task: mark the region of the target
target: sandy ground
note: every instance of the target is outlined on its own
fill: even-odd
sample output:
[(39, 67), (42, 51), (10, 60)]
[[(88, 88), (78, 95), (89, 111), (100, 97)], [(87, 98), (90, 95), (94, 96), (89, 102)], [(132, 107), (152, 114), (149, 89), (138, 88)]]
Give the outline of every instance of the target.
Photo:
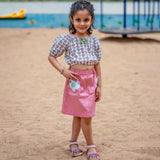
[[(48, 53), (51, 46), (52, 42), (57, 35), (68, 32), (68, 29), (0, 29), (0, 160), (72, 160), (71, 155), (68, 149), (68, 142), (70, 138), (72, 117), (61, 114), (61, 108), (63, 92), (65, 80), (48, 62)], [(95, 30), (94, 33), (99, 39), (102, 47), (103, 55), (101, 63), (103, 84), (101, 101), (97, 104), (96, 111), (96, 115), (93, 121), (93, 130), (94, 140), (102, 160), (160, 160), (160, 63), (160, 34), (154, 34), (130, 35), (128, 39), (123, 39), (119, 36), (103, 34)], [(81, 142), (81, 147), (84, 151), (85, 142), (82, 131), (78, 140)], [(75, 160), (86, 160), (86, 153), (81, 157), (75, 158)], [(58, 60), (67, 68), (62, 56)]]

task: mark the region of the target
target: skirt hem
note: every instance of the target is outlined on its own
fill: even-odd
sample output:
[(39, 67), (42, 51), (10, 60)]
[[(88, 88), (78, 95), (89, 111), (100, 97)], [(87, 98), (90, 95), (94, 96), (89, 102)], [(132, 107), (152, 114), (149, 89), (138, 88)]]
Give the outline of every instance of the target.
[(78, 114), (64, 112), (62, 110), (62, 114), (69, 115), (73, 116), (87, 118), (96, 116), (94, 115), (96, 114), (92, 115), (85, 115), (87, 116)]

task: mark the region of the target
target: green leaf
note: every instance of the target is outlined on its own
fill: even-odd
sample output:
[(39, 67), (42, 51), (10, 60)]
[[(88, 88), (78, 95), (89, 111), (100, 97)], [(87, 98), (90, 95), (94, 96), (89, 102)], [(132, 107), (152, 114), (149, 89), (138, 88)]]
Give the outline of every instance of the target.
[(105, 26), (103, 23), (102, 28), (106, 28), (106, 24)]
[(121, 25), (123, 23), (120, 21), (118, 21), (118, 24)]
[(31, 19), (27, 21), (29, 22), (28, 23), (32, 25), (36, 24), (36, 21), (32, 19)]
[(148, 20), (148, 23), (151, 24), (152, 24), (152, 20)]
[(134, 22), (134, 23), (138, 24), (139, 22), (139, 21), (135, 19)]

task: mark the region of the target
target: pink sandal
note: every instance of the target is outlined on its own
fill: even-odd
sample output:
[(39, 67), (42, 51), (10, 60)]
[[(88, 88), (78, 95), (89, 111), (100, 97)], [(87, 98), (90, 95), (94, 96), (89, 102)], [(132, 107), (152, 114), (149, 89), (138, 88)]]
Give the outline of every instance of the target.
[(97, 152), (93, 153), (88, 153), (89, 149), (92, 148), (96, 148), (96, 146), (94, 145), (88, 145), (84, 147), (87, 148), (87, 159), (90, 160), (100, 160), (100, 158), (96, 158), (96, 159), (92, 157), (96, 157), (94, 156), (99, 157), (100, 157), (98, 153)]
[[(80, 149), (79, 148), (78, 144), (80, 143), (78, 142), (71, 142), (69, 143), (71, 154), (72, 152), (72, 157), (76, 157), (81, 156), (83, 155), (83, 151)], [(77, 149), (71, 149), (72, 144), (73, 145), (77, 145)], [(78, 152), (80, 153), (77, 153)]]

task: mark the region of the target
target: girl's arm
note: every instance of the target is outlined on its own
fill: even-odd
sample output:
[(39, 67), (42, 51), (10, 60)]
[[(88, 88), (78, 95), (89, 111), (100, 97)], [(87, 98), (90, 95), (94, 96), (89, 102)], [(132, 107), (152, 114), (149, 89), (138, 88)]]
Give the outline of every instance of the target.
[(57, 71), (61, 72), (62, 68), (63, 68), (57, 60), (56, 58), (51, 55), (50, 56), (49, 54), (48, 59), (51, 64)]
[(101, 97), (101, 89), (102, 85), (101, 72), (100, 61), (98, 64), (94, 65), (95, 70), (97, 74), (98, 79), (97, 84), (96, 92), (95, 96), (95, 100), (96, 102), (100, 101)]
[(62, 67), (62, 66), (58, 61), (56, 58), (51, 55), (50, 56), (49, 54), (48, 59), (51, 64), (57, 71), (61, 72), (62, 70), (62, 74), (65, 78), (66, 77), (67, 80), (70, 80), (71, 79), (75, 81), (78, 80), (76, 77), (78, 74), (71, 71)]

